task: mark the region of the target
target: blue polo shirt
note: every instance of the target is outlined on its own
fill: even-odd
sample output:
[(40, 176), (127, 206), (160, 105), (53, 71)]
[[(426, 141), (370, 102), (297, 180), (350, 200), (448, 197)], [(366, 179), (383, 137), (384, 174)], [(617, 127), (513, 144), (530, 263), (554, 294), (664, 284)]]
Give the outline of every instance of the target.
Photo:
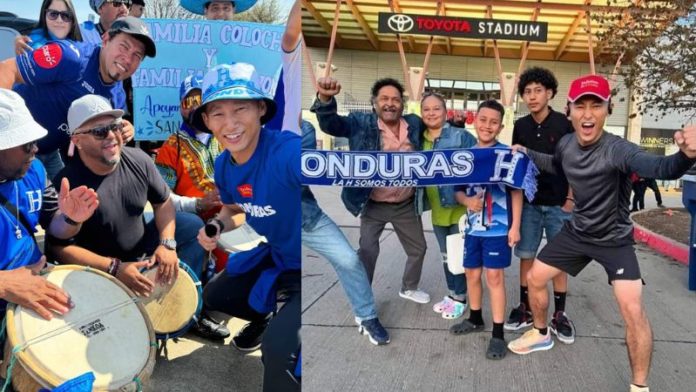
[(68, 41), (56, 41), (16, 57), (17, 66), (25, 83), (16, 85), (13, 89), (22, 97), (35, 120), (48, 130), (48, 135), (38, 141), (39, 153), (45, 154), (66, 146), (69, 142), (67, 119), (68, 109), (73, 101), (87, 94), (96, 94), (110, 99), (114, 108), (125, 108), (125, 93), (120, 82), (107, 84), (102, 81), (99, 72), (99, 61), (100, 47), (89, 43)]
[(245, 211), (247, 223), (259, 234), (266, 237), (267, 243), (249, 251), (232, 255), (227, 265), (227, 273), (233, 276), (244, 274), (263, 261), (267, 256), (271, 256), (275, 266), (263, 272), (250, 293), (249, 304), (260, 313), (268, 312), (274, 309), (276, 300), (274, 286), (277, 277), (284, 271), (301, 269), (301, 219), (300, 197), (301, 191), (300, 148), (301, 140), (300, 136), (291, 132), (281, 132), (262, 128), (260, 132), (258, 144), (250, 160), (243, 164), (233, 163), (230, 152), (226, 150), (217, 158), (215, 165), (215, 181), (224, 204), (237, 204)]

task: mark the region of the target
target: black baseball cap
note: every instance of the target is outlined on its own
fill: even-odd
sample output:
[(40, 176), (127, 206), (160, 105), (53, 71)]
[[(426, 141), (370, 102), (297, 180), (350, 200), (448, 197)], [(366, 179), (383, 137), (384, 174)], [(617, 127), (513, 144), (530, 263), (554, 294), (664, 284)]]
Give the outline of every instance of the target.
[(116, 19), (112, 24), (108, 32), (123, 32), (133, 36), (145, 45), (145, 52), (146, 56), (154, 58), (156, 55), (156, 46), (145, 23), (141, 19), (131, 16), (127, 16)]

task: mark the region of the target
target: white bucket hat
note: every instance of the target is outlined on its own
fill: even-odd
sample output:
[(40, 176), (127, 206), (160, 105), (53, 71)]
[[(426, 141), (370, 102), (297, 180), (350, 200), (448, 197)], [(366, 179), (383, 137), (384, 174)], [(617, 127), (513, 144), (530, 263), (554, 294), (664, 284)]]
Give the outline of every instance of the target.
[(11, 90), (0, 88), (0, 150), (5, 150), (19, 146), (39, 139), (48, 134), (47, 130), (35, 121), (27, 108), (25, 103), (21, 96)]
[(72, 134), (78, 128), (88, 121), (100, 116), (109, 115), (118, 118), (122, 117), (125, 111), (118, 109), (113, 109), (109, 101), (104, 97), (97, 95), (88, 94), (72, 102), (72, 103), (68, 111), (68, 120), (69, 132)]

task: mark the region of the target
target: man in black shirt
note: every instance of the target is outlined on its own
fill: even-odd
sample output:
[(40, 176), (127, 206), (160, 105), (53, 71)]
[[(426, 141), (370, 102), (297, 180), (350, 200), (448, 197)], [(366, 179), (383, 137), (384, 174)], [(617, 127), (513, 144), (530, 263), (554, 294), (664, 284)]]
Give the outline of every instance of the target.
[[(527, 275), (538, 250), (544, 231), (548, 242), (560, 231), (563, 225), (570, 217), (574, 202), (567, 180), (563, 174), (553, 174), (543, 171), (538, 177), (538, 189), (532, 203), (525, 197), (522, 215), (521, 239), (515, 248), (515, 255), (520, 258), (520, 304), (512, 310), (505, 324), (505, 330), (519, 330), (531, 326), (533, 322), (528, 298)], [(552, 72), (544, 68), (534, 67), (526, 70), (520, 77), (518, 85), (518, 93), (528, 107), (530, 114), (517, 120), (514, 126), (512, 144), (518, 144), (532, 150), (547, 154), (553, 154), (557, 143), (565, 135), (573, 132), (571, 124), (565, 115), (553, 110), (547, 103), (557, 94), (558, 83)], [(562, 343), (570, 344), (574, 342), (575, 334), (574, 326), (565, 313), (565, 302), (567, 290), (567, 274), (562, 273), (553, 279), (555, 309), (551, 324), (551, 330)]]
[(605, 268), (626, 327), (626, 342), (632, 374), (631, 392), (646, 392), (652, 349), (652, 332), (642, 301), (642, 281), (639, 266), (633, 244), (633, 225), (629, 217), (629, 202), (631, 190), (630, 173), (634, 171), (640, 176), (652, 178), (671, 179), (681, 177), (696, 161), (696, 125), (691, 125), (675, 133), (674, 139), (680, 150), (675, 154), (663, 157), (651, 154), (622, 138), (604, 131), (603, 127), (610, 110), (611, 90), (607, 79), (596, 75), (586, 75), (571, 82), (568, 96), (570, 117), (575, 132), (561, 138), (553, 155), (542, 154), (519, 145), (513, 146), (512, 150), (527, 153), (540, 168), (549, 172), (563, 171), (574, 193), (576, 203), (571, 219), (537, 256), (527, 276), (530, 300), (535, 327), (509, 344), (508, 348), (515, 353), (522, 354), (551, 349), (553, 344), (546, 322), (548, 303), (547, 283), (564, 272), (575, 276), (594, 259)]

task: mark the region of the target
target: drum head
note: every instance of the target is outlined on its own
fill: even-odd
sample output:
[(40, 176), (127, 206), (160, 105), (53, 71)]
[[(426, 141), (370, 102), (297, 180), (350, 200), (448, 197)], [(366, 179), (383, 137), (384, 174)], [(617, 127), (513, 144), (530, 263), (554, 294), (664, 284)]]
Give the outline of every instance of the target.
[[(169, 335), (173, 337), (183, 334), (196, 314), (200, 311), (202, 304), (202, 295), (200, 282), (185, 264), (180, 263), (178, 278), (171, 285), (155, 283), (155, 289), (151, 295), (141, 301), (156, 333), (160, 335)], [(155, 282), (158, 267), (146, 271), (143, 275)]]
[(34, 312), (18, 306), (8, 313), (8, 338), (12, 346), (29, 342), (25, 350), (17, 354), (21, 364), (33, 376), (52, 387), (89, 371), (94, 372), (96, 379), (93, 388), (101, 390), (117, 389), (129, 384), (143, 369), (148, 361), (151, 351), (152, 331), (141, 309), (136, 305), (127, 289), (105, 274), (73, 266), (55, 267), (46, 276), (47, 280), (63, 288), (71, 297), (76, 306), (64, 316), (56, 315), (51, 321), (46, 321)]

